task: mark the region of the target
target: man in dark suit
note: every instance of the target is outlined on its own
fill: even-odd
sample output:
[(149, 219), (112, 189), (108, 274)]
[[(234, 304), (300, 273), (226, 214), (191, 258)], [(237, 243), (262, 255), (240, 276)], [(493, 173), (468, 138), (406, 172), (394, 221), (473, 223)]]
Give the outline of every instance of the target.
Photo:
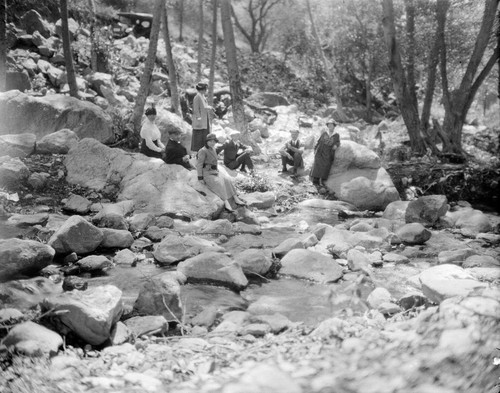
[(189, 170), (195, 169), (194, 168), (189, 161), (190, 156), (188, 155), (187, 150), (180, 142), (181, 137), (181, 133), (178, 129), (174, 129), (169, 131), (169, 140), (166, 145), (165, 152), (165, 156), (164, 161), (168, 164), (176, 164), (181, 165)]
[(296, 175), (299, 169), (304, 167), (304, 164), (302, 155), (304, 150), (298, 138), (299, 131), (295, 129), (290, 131), (291, 138), (280, 151), (282, 162), (282, 172), (288, 172), (287, 168), (287, 164), (293, 166), (292, 170), (291, 168), (292, 175)]
[(234, 130), (230, 135), (230, 139), (221, 146), (216, 149), (217, 154), (224, 150), (224, 165), (230, 169), (236, 170), (241, 166), (240, 171), (246, 173), (246, 166), (249, 170), (252, 175), (254, 171), (254, 165), (252, 160), (250, 156), (251, 154), (251, 149), (241, 144), (240, 139), (240, 132)]

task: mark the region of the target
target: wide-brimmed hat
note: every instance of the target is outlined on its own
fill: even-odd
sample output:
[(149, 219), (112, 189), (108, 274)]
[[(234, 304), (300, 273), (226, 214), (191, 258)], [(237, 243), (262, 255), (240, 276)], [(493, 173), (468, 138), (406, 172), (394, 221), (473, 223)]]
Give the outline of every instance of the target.
[(330, 118), (326, 120), (326, 125), (331, 124), (338, 125), (338, 123), (332, 118)]
[(182, 131), (176, 128), (171, 128), (173, 129), (169, 129), (168, 132), (169, 135), (182, 134)]
[(229, 134), (229, 136), (233, 137), (234, 136), (242, 134), (240, 132), (236, 130), (232, 130)]
[(212, 133), (211, 133), (207, 135), (206, 140), (207, 142), (213, 140), (217, 141), (218, 139), (216, 135)]
[(207, 89), (208, 85), (207, 83), (203, 82), (198, 82), (196, 86), (197, 91), (198, 90), (202, 90)]
[(154, 106), (153, 106), (146, 109), (145, 114), (147, 116), (152, 115), (156, 115), (157, 113), (157, 112)]
[(297, 129), (293, 129), (289, 131), (291, 135), (292, 134), (299, 134), (299, 130)]

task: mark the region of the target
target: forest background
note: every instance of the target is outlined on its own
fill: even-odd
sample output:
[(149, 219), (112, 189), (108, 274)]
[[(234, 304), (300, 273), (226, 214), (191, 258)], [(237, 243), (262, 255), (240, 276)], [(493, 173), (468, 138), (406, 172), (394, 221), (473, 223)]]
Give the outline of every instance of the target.
[[(402, 115), (408, 134), (404, 157), (426, 157), (444, 164), (449, 163), (463, 165), (438, 179), (429, 178), (427, 185), (438, 186), (441, 179), (458, 183), (485, 182), (493, 190), (498, 187), (498, 131), (500, 127), (500, 113), (498, 109), (499, 79), (499, 0), (470, 1), (466, 0), (353, 0), (349, 1), (295, 0), (178, 0), (174, 1), (120, 0), (49, 0), (42, 3), (35, 1), (4, 1), (6, 21), (13, 22), (29, 9), (35, 9), (50, 20), (61, 17), (60, 10), (68, 9), (68, 15), (91, 28), (92, 51), (87, 62), (93, 63), (96, 51), (104, 57), (111, 73), (117, 72), (112, 50), (111, 37), (102, 30), (112, 23), (117, 11), (149, 12), (154, 15), (149, 51), (140, 70), (141, 88), (135, 103), (133, 121), (136, 133), (143, 112), (154, 67), (163, 66), (171, 76), (169, 85), (173, 111), (180, 112), (182, 93), (200, 79), (209, 79), (212, 92), (215, 70), (226, 79), (230, 87), (234, 120), (240, 131), (246, 132), (243, 100), (254, 91), (272, 91), (281, 93), (307, 115), (323, 114), (325, 108), (336, 108), (332, 115), (344, 123), (361, 119), (373, 124)], [(157, 41), (161, 33), (170, 43), (181, 42), (197, 51), (197, 75), (183, 76), (175, 70), (175, 59), (167, 52), (168, 65), (155, 65)], [(485, 147), (496, 159), (473, 156), (463, 149), (463, 128), (465, 124), (485, 125), (489, 132)], [(78, 43), (73, 43), (66, 64), (71, 95), (78, 95), (76, 87), (71, 88), (72, 60), (74, 52), (83, 53)], [(5, 58), (0, 61), (0, 90), (6, 66)], [(1, 56), (5, 57), (6, 50), (0, 48)]]

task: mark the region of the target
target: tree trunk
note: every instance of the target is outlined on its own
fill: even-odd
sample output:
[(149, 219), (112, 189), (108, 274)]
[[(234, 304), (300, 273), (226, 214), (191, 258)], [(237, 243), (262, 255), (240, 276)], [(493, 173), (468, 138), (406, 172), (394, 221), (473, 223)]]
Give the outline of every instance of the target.
[(407, 64), (406, 69), (408, 93), (415, 106), (418, 108), (418, 104), (416, 91), (415, 70), (415, 50), (416, 46), (415, 39), (415, 8), (413, 0), (405, 0), (406, 24), (406, 28), (408, 45), (407, 52), (408, 52), (407, 59)]
[(396, 96), (401, 113), (409, 134), (411, 147), (412, 151), (418, 154), (422, 154), (426, 151), (424, 139), (420, 129), (420, 123), (418, 111), (418, 107), (407, 85), (407, 82), (402, 64), (399, 46), (396, 37), (396, 32), (394, 20), (394, 9), (392, 0), (382, 0), (383, 14), (383, 23), (384, 35), (389, 55), (389, 67), (393, 84), (394, 92)]
[(440, 25), (443, 21), (437, 20), (437, 24), (436, 33), (433, 44), (428, 56), (429, 56), (425, 94), (421, 116), (421, 126), (425, 133), (428, 131), (430, 127), (429, 121), (430, 121), (431, 108), (433, 100), (435, 89), (436, 78), (437, 72), (437, 68), (439, 61), (439, 33)]
[(182, 117), (182, 112), (180, 102), (180, 98), (178, 88), (178, 81), (176, 69), (175, 64), (172, 53), (172, 49), (169, 30), (167, 8), (165, 7), (163, 14), (164, 39), (166, 47), (167, 68), (168, 68), (169, 79), (171, 96), (171, 104), (173, 109), (176, 114)]
[(7, 9), (6, 0), (0, 0), (0, 92), (5, 90), (6, 84), (6, 66), (7, 44), (6, 30), (7, 20), (7, 16), (6, 11)]
[(184, 11), (184, 0), (179, 0), (179, 39), (178, 37), (179, 42), (182, 42), (183, 40), (183, 29)]
[(144, 65), (144, 69), (140, 81), (140, 88), (137, 96), (133, 114), (133, 128), (136, 135), (140, 132), (142, 116), (149, 91), (151, 77), (154, 67), (156, 56), (158, 39), (161, 23), (161, 19), (164, 12), (165, 2), (164, 0), (155, 0), (155, 5), (149, 43), (148, 54)]
[(337, 103), (337, 111), (342, 121), (347, 121), (347, 117), (344, 112), (343, 105), (339, 88), (338, 79), (335, 74), (331, 70), (329, 66), (328, 61), (323, 51), (312, 13), (310, 5), (310, 0), (307, 0), (307, 8), (311, 26), (312, 33), (316, 44), (317, 49), (321, 59), (324, 69)]
[(63, 48), (66, 68), (67, 80), (69, 87), (70, 91), (70, 95), (77, 98), (79, 97), (75, 71), (74, 66), (72, 53), (70, 43), (70, 36), (68, 22), (68, 15), (67, 0), (60, 0), (61, 16), (62, 37), (63, 41)]
[[(448, 86), (446, 67), (446, 49), (444, 43), (444, 33), (441, 38), (443, 41), (440, 46), (441, 54), (441, 69), (443, 89), (443, 101), (445, 105), (445, 114), (442, 127), (444, 133), (449, 137), (449, 144), (444, 144), (443, 151), (445, 153), (463, 156), (462, 143), (462, 129), (470, 106), (479, 87), (493, 67), (498, 57), (498, 47), (494, 52), (483, 69), (476, 79), (476, 74), (488, 44), (497, 11), (499, 0), (486, 0), (482, 21), (475, 43), (474, 49), (467, 65), (466, 71), (462, 78), (459, 88), (450, 92)], [(438, 6), (441, 2), (445, 8), (449, 0), (438, 0)]]
[(208, 90), (208, 95), (207, 100), (209, 105), (213, 107), (214, 87), (215, 69), (215, 65), (217, 46), (217, 16), (218, 0), (212, 0), (213, 13), (212, 16), (212, 30), (211, 34), (212, 36), (212, 44), (210, 62), (210, 70)]
[(204, 13), (203, 0), (199, 0), (199, 24), (198, 29), (199, 27), (198, 36), (198, 50), (197, 67), (196, 71), (197, 81), (200, 81), (202, 77), (202, 69), (203, 53), (203, 49), (204, 17)]
[(237, 61), (237, 57), (234, 34), (231, 18), (231, 7), (230, 0), (221, 0), (221, 20), (224, 36), (224, 41), (230, 88), (232, 99), (232, 109), (234, 122), (236, 127), (242, 134), (242, 139), (246, 142), (248, 141), (247, 128), (247, 124), (245, 118), (245, 114), (239, 70)]
[(367, 55), (367, 65), (366, 88), (366, 119), (368, 123), (371, 123), (372, 119), (372, 113), (371, 109), (372, 101), (371, 88), (373, 69), (373, 58), (372, 56), (369, 52)]
[(96, 31), (95, 30), (95, 25), (96, 11), (95, 4), (94, 0), (88, 0), (91, 15), (90, 22), (90, 51), (91, 69), (95, 72), (97, 72), (97, 56), (95, 38)]
[[(498, 10), (497, 15), (497, 30), (496, 34), (497, 38), (497, 48), (500, 48), (500, 10)], [(497, 98), (500, 99), (500, 77), (498, 79), (497, 94)], [(498, 59), (497, 58), (498, 68), (498, 72), (500, 76), (500, 57), (500, 55)]]

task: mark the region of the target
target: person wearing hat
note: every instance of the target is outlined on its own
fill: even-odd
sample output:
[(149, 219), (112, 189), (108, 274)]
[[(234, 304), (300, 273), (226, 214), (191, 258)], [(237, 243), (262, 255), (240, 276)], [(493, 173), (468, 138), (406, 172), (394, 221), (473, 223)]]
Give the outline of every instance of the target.
[(235, 170), (241, 167), (240, 171), (246, 173), (246, 166), (252, 175), (254, 171), (254, 165), (250, 155), (251, 155), (252, 149), (240, 143), (240, 132), (234, 130), (229, 135), (230, 139), (216, 149), (217, 155), (222, 151), (224, 151), (223, 158), (224, 165), (230, 169)]
[(241, 205), (246, 205), (243, 201), (238, 198), (236, 189), (230, 177), (218, 171), (218, 156), (214, 147), (217, 142), (216, 134), (207, 134), (205, 146), (198, 150), (196, 168), (197, 170), (198, 180), (204, 183), (209, 189), (223, 200), (225, 208), (229, 211), (234, 211), (231, 206), (229, 199), (233, 198), (236, 204)]
[(281, 158), (282, 162), (282, 168), (281, 172), (285, 173), (288, 172), (287, 165), (294, 166), (291, 170), (292, 174), (295, 175), (297, 174), (299, 169), (304, 167), (303, 159), (302, 155), (304, 150), (299, 139), (298, 140), (299, 132), (296, 128), (290, 131), (291, 138), (280, 151)]
[(211, 106), (209, 106), (206, 97), (208, 85), (203, 82), (199, 82), (196, 86), (197, 93), (193, 100), (192, 127), (193, 128), (191, 146), (191, 151), (196, 152), (204, 146), (206, 137), (210, 132), (211, 128), (211, 122), (213, 114), (213, 110)]
[(165, 145), (161, 141), (161, 135), (160, 131), (156, 125), (155, 122), (157, 112), (154, 106), (152, 106), (145, 111), (146, 118), (143, 123), (140, 133), (141, 139), (141, 145), (140, 152), (144, 154), (149, 157), (162, 158), (162, 154), (165, 149)]
[(314, 185), (323, 186), (328, 177), (335, 155), (335, 151), (340, 145), (340, 137), (335, 131), (337, 124), (334, 119), (331, 118), (326, 121), (327, 130), (323, 131), (314, 149), (315, 154), (314, 159), (314, 163), (311, 172), (311, 177)]
[(195, 169), (194, 168), (189, 161), (190, 157), (188, 153), (186, 148), (180, 143), (181, 135), (181, 130), (174, 128), (169, 131), (169, 140), (167, 143), (165, 150), (165, 156), (164, 161), (168, 164), (175, 164), (180, 165), (184, 167), (189, 170)]

